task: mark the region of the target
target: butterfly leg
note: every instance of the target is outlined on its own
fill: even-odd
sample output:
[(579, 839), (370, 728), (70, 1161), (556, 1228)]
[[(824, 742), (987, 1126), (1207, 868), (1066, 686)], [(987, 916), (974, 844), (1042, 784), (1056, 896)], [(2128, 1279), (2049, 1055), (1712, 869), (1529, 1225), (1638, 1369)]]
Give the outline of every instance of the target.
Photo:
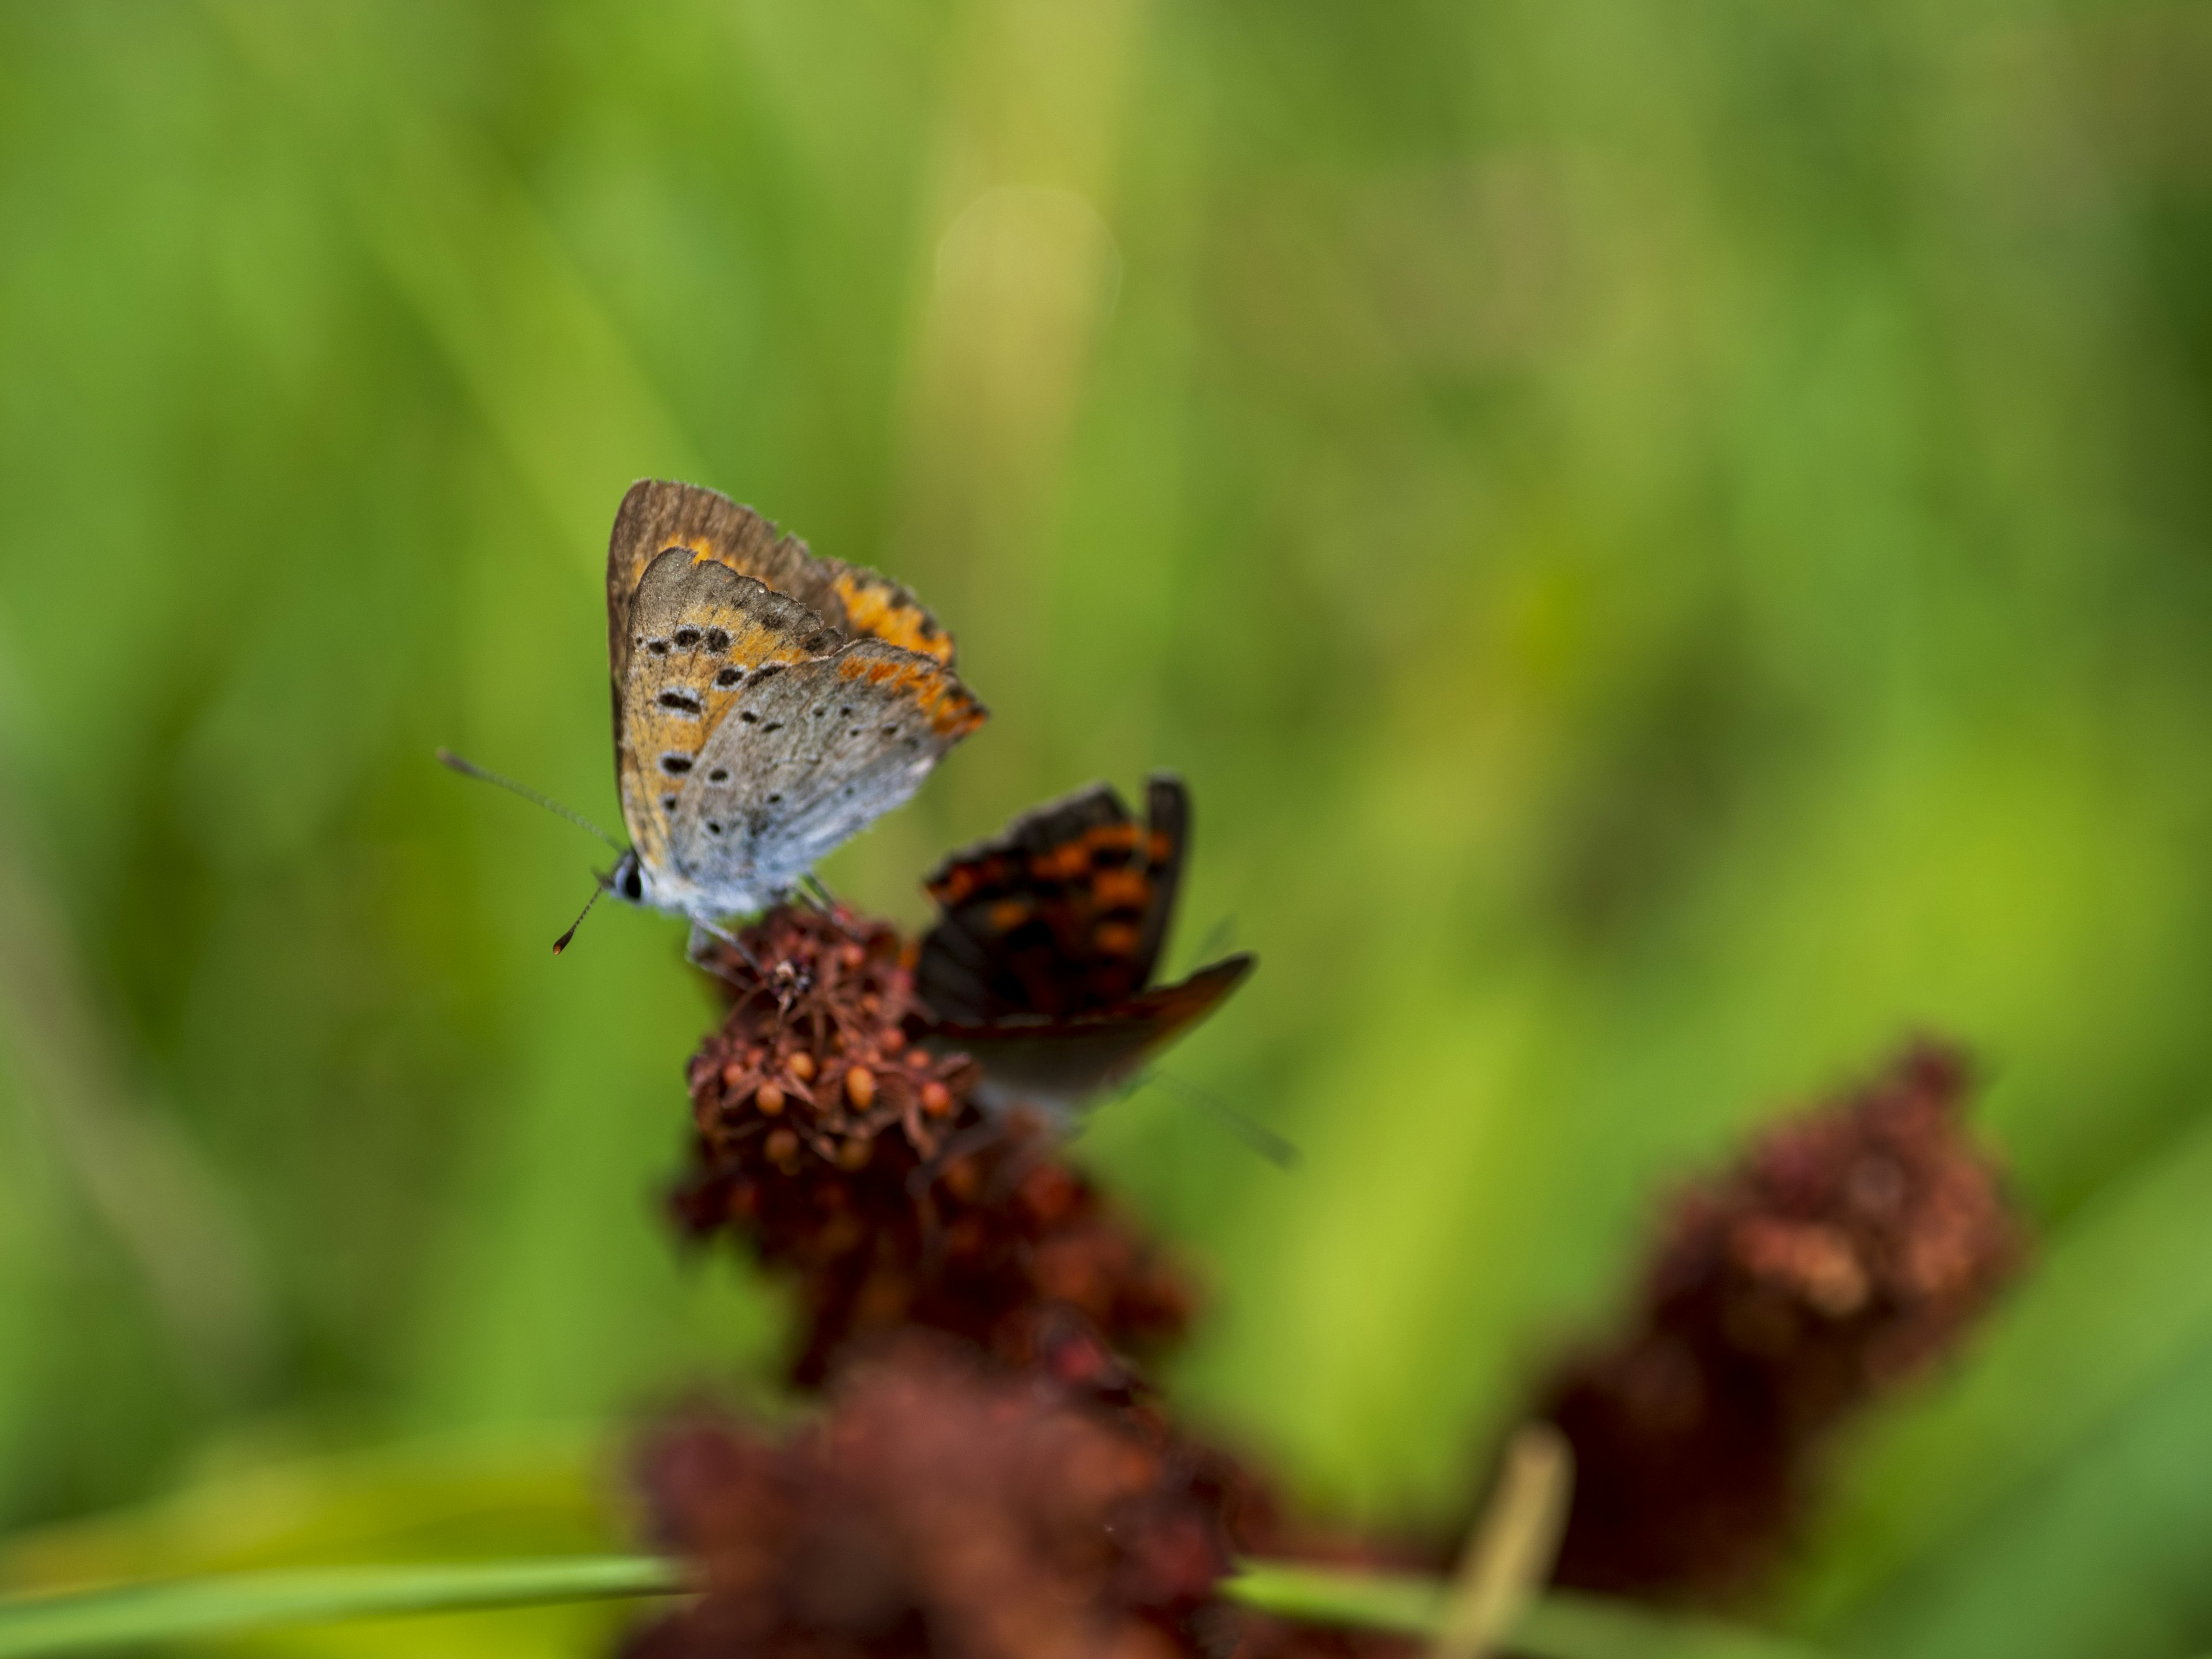
[(840, 902), (817, 876), (809, 871), (799, 878), (803, 888), (819, 902), (826, 913), (832, 914), (841, 908)]
[[(735, 984), (743, 984), (720, 961), (714, 954), (714, 945), (727, 945), (750, 968), (757, 981), (766, 976), (756, 957), (739, 939), (713, 922), (694, 918), (687, 945), (687, 958), (692, 964)], [(750, 989), (755, 988), (745, 984), (743, 988)]]

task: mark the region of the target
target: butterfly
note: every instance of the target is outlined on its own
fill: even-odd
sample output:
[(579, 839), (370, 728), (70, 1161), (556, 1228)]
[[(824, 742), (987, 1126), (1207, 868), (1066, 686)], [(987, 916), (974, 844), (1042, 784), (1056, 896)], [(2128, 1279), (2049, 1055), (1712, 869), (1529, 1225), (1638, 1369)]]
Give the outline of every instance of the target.
[(993, 1109), (1025, 1103), (1063, 1117), (1090, 1098), (1130, 1079), (1153, 1056), (1218, 1006), (1255, 967), (1251, 953), (1233, 954), (1168, 986), (1150, 986), (1169, 931), (1190, 834), (1189, 794), (1179, 778), (1158, 773), (1147, 782), (1146, 823), (1138, 824), (1114, 787), (1102, 782), (1021, 815), (998, 837), (950, 856), (924, 884), (941, 915), (921, 941), (915, 969), (916, 991), (937, 1018), (933, 1042), (967, 1052), (984, 1070), (978, 1102)]
[(609, 639), (617, 782), (632, 847), (611, 878), (617, 897), (685, 915), (711, 928), (720, 917), (759, 909), (785, 896), (819, 860), (882, 814), (906, 802), (949, 748), (982, 723), (987, 713), (953, 673), (954, 641), (908, 590), (876, 573), (814, 556), (758, 514), (708, 489), (648, 480), (629, 490), (615, 520), (608, 560)]
[[(759, 514), (707, 488), (648, 479), (627, 492), (611, 534), (606, 579), (616, 772), (629, 843), (601, 887), (622, 900), (688, 916), (700, 933), (726, 939), (720, 919), (761, 909), (785, 897), (830, 851), (910, 797), (950, 748), (982, 723), (988, 713), (954, 673), (955, 641), (908, 589), (872, 571), (818, 556)], [(449, 766), (503, 785), (583, 823), (535, 793), (441, 750)]]

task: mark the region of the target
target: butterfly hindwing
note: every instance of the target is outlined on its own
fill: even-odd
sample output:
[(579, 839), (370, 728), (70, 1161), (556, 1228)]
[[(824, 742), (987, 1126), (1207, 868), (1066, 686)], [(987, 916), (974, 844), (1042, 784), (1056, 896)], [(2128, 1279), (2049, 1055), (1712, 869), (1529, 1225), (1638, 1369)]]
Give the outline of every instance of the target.
[(983, 712), (954, 676), (934, 661), (872, 638), (846, 641), (834, 653), (758, 671), (736, 689), (678, 793), (671, 835), (670, 866), (678, 878), (708, 896), (779, 893), (852, 834), (911, 797), (945, 751), (981, 721)]
[(936, 1028), (934, 1041), (945, 1048), (966, 1053), (982, 1067), (988, 1095), (1000, 1103), (1024, 1102), (1065, 1111), (1126, 1080), (1187, 1030), (1210, 1014), (1246, 977), (1256, 963), (1252, 954), (1242, 953), (1218, 961), (1171, 985), (1149, 989), (1114, 1006), (1054, 1020), (1018, 1016), (975, 1024), (950, 1023)]

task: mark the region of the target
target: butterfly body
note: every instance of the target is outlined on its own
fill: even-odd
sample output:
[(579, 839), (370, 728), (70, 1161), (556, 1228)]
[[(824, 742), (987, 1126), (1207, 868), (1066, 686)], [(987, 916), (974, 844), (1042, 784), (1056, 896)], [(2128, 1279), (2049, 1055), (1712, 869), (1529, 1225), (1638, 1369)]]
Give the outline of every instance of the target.
[(834, 848), (912, 795), (948, 749), (981, 723), (986, 713), (951, 670), (954, 643), (906, 590), (871, 572), (815, 556), (758, 515), (708, 489), (650, 480), (632, 488), (618, 515), (609, 550), (608, 591), (617, 775), (631, 848), (608, 882), (616, 897), (685, 915), (704, 926), (775, 902)]
[(942, 915), (922, 943), (915, 970), (916, 989), (939, 1018), (933, 1041), (971, 1054), (986, 1073), (980, 1097), (991, 1105), (1030, 1104), (1061, 1115), (1133, 1077), (1158, 1053), (1218, 1005), (1256, 965), (1249, 952), (1225, 957), (1170, 986), (1151, 986), (1172, 918), (1191, 826), (1188, 793), (1179, 779), (1158, 774), (1147, 782), (1147, 822), (1138, 824), (1113, 788), (1101, 783), (1020, 816), (1000, 836), (951, 857), (926, 884)]

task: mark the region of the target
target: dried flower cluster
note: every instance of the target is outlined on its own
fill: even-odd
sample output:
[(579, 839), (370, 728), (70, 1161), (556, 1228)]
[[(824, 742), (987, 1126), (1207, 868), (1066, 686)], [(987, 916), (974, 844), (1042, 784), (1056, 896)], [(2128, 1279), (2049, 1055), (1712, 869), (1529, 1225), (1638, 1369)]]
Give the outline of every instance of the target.
[(864, 1169), (878, 1155), (883, 1132), (895, 1129), (908, 1160), (933, 1156), (965, 1108), (975, 1071), (962, 1059), (934, 1057), (914, 1040), (922, 1025), (903, 943), (891, 927), (852, 915), (787, 906), (770, 912), (744, 937), (751, 963), (723, 945), (714, 964), (732, 1001), (729, 1015), (691, 1061), (689, 1074), (702, 1155), (720, 1167), (795, 1171), (807, 1158), (849, 1172)]
[(669, 1545), (703, 1564), (708, 1593), (633, 1640), (631, 1659), (701, 1659), (737, 1654), (836, 1659), (1161, 1659), (1201, 1651), (1212, 1587), (1231, 1564), (1218, 1476), (1207, 1458), (1169, 1437), (1145, 1413), (1100, 1404), (1082, 1390), (994, 1366), (945, 1346), (910, 1339), (844, 1371), (825, 1416), (781, 1440), (707, 1416), (666, 1429), (646, 1452), (646, 1485)]
[[(1250, 1615), (1214, 1597), (1235, 1551), (1404, 1569), (1423, 1564), (1410, 1552), (1316, 1531), (1270, 1498), (1265, 1483), (1170, 1432), (1125, 1352), (1157, 1349), (1184, 1331), (1194, 1297), (1170, 1261), (1064, 1160), (1043, 1127), (980, 1109), (978, 1066), (948, 1045), (914, 989), (915, 949), (890, 927), (842, 911), (775, 909), (713, 963), (730, 994), (729, 1013), (692, 1060), (693, 1155), (672, 1208), (694, 1237), (731, 1237), (793, 1280), (805, 1316), (792, 1378), (826, 1390), (823, 1413), (786, 1437), (702, 1415), (668, 1426), (647, 1450), (645, 1486), (668, 1544), (703, 1564), (707, 1595), (635, 1638), (631, 1659), (1400, 1659), (1406, 1641)], [(1645, 1272), (1629, 1332), (1561, 1370), (1539, 1404), (1571, 1440), (1579, 1473), (1559, 1577), (1610, 1592), (1705, 1598), (1743, 1590), (1778, 1558), (1804, 1504), (1813, 1457), (1842, 1419), (1955, 1340), (2017, 1264), (2022, 1245), (1992, 1169), (1959, 1124), (1968, 1078), (1955, 1054), (1916, 1048), (1872, 1087), (1767, 1131), (1729, 1172), (1680, 1197)]]
[(786, 908), (770, 913), (743, 941), (763, 972), (730, 951), (716, 964), (734, 998), (729, 1013), (690, 1066), (696, 1133), (691, 1168), (672, 1200), (677, 1217), (697, 1237), (729, 1231), (769, 1264), (795, 1275), (805, 1319), (792, 1373), (804, 1385), (822, 1381), (838, 1351), (855, 1336), (903, 1325), (939, 1329), (1021, 1359), (1039, 1310), (1062, 1304), (1080, 1312), (1115, 1346), (1151, 1349), (1182, 1333), (1192, 1307), (1192, 1294), (1161, 1251), (1140, 1236), (1082, 1175), (1057, 1159), (1037, 1126), (986, 1120), (971, 1100), (977, 1069), (961, 1054), (933, 1053), (927, 1019), (914, 996), (909, 952), (892, 928), (850, 915)]
[(1743, 1591), (1775, 1562), (1806, 1502), (1813, 1456), (1835, 1426), (1901, 1376), (1952, 1345), (2019, 1264), (2023, 1243), (1991, 1162), (1970, 1142), (1959, 1120), (1970, 1079), (1958, 1054), (1925, 1045), (1909, 1051), (1874, 1085), (1767, 1131), (1726, 1176), (1682, 1196), (1651, 1257), (1629, 1332), (1610, 1346), (1575, 1361), (1553, 1383), (1545, 1411), (1574, 1444), (1577, 1486), (1559, 1569), (1562, 1581), (1600, 1590), (1711, 1597)]

